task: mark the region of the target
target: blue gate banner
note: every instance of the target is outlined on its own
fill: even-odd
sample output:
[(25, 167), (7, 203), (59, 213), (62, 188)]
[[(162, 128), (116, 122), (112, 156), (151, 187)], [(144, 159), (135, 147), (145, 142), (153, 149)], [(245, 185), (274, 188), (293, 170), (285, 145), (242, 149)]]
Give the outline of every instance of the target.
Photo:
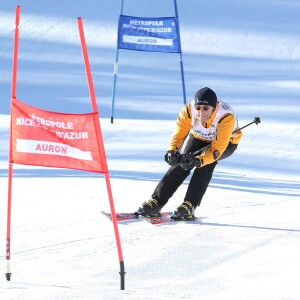
[(180, 45), (177, 22), (177, 18), (175, 17), (154, 18), (136, 17), (121, 15), (119, 16), (118, 35), (118, 48), (121, 49), (157, 52), (165, 52), (180, 53), (181, 49)]

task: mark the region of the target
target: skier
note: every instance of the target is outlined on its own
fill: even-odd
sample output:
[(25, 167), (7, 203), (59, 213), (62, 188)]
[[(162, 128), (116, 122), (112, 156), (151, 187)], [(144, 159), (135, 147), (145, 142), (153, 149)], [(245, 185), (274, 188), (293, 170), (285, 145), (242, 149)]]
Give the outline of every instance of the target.
[[(227, 158), (235, 151), (242, 136), (242, 132), (239, 130), (237, 118), (234, 112), (230, 106), (222, 101), (217, 99), (216, 93), (208, 87), (204, 87), (196, 92), (194, 99), (183, 107), (177, 118), (176, 125), (171, 141), (165, 156), (165, 161), (171, 166), (156, 187), (150, 200), (142, 204), (135, 214), (153, 217), (160, 215), (160, 211), (191, 172), (191, 170), (195, 168), (187, 189), (184, 201), (176, 210), (171, 217), (174, 220), (193, 220), (195, 217), (195, 209), (199, 206), (208, 186), (215, 168), (219, 160)], [(180, 152), (187, 135), (188, 138), (182, 154)]]

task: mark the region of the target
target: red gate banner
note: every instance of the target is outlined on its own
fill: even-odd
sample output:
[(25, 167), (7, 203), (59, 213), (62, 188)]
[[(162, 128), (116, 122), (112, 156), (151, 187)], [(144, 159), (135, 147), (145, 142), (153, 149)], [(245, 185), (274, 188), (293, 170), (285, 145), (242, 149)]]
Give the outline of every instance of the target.
[(106, 162), (101, 160), (100, 153), (98, 145), (96, 128), (95, 124), (98, 117), (98, 113), (78, 114), (69, 114), (46, 111), (27, 105), (15, 99), (12, 99), (11, 106), (11, 132), (12, 144), (9, 162), (14, 163), (27, 165), (51, 167), (74, 169), (102, 173), (108, 172)]

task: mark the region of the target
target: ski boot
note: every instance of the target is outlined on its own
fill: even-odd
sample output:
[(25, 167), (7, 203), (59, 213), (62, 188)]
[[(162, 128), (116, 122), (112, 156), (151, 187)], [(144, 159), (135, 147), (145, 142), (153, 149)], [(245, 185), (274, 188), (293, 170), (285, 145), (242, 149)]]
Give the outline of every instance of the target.
[(195, 220), (195, 213), (194, 215), (195, 209), (192, 204), (188, 201), (184, 201), (177, 209), (170, 218), (176, 221), (185, 220), (189, 221), (190, 220)]
[(157, 203), (159, 202), (155, 199), (151, 199), (148, 201), (143, 203), (141, 207), (134, 213), (137, 218), (140, 214), (141, 215), (149, 217), (157, 217), (161, 216), (160, 212), (162, 208), (162, 206)]

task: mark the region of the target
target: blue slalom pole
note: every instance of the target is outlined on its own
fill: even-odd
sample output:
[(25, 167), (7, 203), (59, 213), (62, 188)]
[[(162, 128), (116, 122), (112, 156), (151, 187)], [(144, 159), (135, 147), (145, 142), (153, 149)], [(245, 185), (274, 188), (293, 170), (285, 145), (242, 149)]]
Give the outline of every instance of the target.
[[(114, 107), (115, 101), (116, 85), (117, 79), (118, 67), (119, 51), (118, 44), (117, 46), (116, 55), (114, 67), (114, 76), (113, 83), (112, 98), (111, 115), (111, 123), (113, 123), (114, 115)], [(121, 5), (120, 15), (122, 15), (123, 14), (124, 0), (122, 0)]]
[(179, 26), (179, 20), (177, 6), (177, 0), (174, 0), (175, 15), (177, 20), (176, 24), (177, 28), (178, 37), (179, 51), (179, 59), (181, 72), (182, 86), (183, 92), (184, 104), (186, 104), (186, 97), (185, 82), (184, 75), (183, 64), (182, 53), (181, 46), (181, 42)]

